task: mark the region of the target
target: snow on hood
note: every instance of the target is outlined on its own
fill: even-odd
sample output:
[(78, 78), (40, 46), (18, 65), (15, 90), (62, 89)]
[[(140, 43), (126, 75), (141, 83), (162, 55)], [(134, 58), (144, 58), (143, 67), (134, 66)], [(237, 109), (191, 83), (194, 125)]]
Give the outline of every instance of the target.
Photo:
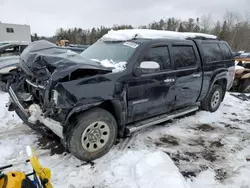
[(217, 36), (208, 34), (201, 33), (181, 32), (169, 31), (161, 30), (141, 29), (126, 29), (122, 30), (115, 30), (117, 31), (111, 30), (101, 38), (102, 40), (107, 41), (124, 41), (131, 40), (137, 38), (145, 38), (150, 39), (163, 38), (182, 39), (198, 37), (202, 37), (212, 39), (217, 39)]
[(122, 62), (116, 63), (112, 60), (104, 59), (106, 60), (100, 60), (102, 61), (95, 59), (90, 59), (96, 62), (98, 62), (104, 67), (108, 68), (112, 68), (112, 72), (117, 73), (115, 72), (120, 72), (125, 70), (127, 65), (127, 62)]

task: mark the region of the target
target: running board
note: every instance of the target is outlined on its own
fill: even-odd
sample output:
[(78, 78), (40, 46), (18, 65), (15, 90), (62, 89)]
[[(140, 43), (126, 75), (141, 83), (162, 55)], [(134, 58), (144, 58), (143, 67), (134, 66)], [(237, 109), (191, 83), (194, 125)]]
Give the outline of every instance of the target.
[(193, 107), (190, 107), (183, 109), (175, 111), (169, 114), (166, 114), (155, 117), (145, 120), (139, 122), (134, 124), (130, 124), (126, 127), (128, 131), (128, 134), (130, 134), (137, 131), (151, 126), (154, 125), (170, 120), (176, 118), (190, 113), (198, 110), (200, 108), (197, 106)]

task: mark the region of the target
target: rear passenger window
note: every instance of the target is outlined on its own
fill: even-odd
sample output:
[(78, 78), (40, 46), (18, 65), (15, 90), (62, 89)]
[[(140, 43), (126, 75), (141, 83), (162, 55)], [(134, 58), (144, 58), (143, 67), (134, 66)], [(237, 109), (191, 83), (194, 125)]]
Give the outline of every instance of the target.
[(224, 58), (224, 60), (229, 60), (233, 58), (233, 56), (229, 48), (226, 44), (219, 44), (219, 46), (223, 54)]
[(219, 44), (203, 43), (202, 45), (205, 61), (206, 63), (215, 62), (213, 61), (218, 61), (222, 60), (222, 53), (218, 45)]
[(156, 47), (149, 49), (149, 50), (146, 55), (142, 60), (143, 61), (154, 61), (158, 63), (159, 63), (160, 67), (161, 70), (166, 69), (171, 69), (171, 64), (169, 54), (168, 47), (166, 46), (159, 46), (161, 47)]
[(194, 50), (192, 46), (173, 46), (174, 63), (176, 68), (178, 69), (185, 68), (193, 67), (195, 66), (197, 61), (196, 56)]

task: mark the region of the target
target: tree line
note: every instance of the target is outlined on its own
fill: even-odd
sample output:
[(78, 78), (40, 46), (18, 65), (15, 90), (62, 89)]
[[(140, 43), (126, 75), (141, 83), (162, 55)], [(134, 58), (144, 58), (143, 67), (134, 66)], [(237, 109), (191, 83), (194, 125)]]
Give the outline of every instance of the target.
[(48, 40), (54, 43), (61, 38), (69, 40), (73, 44), (85, 44), (89, 45), (95, 42), (110, 30), (127, 29), (138, 28), (145, 29), (166, 30), (170, 31), (187, 32), (196, 32), (212, 34), (218, 36), (222, 40), (227, 41), (233, 50), (237, 51), (241, 50), (250, 51), (250, 13), (242, 13), (226, 11), (223, 17), (223, 19), (216, 21), (213, 20), (211, 14), (205, 14), (198, 18), (190, 18), (186, 20), (182, 20), (174, 17), (163, 20), (155, 21), (146, 25), (142, 25), (138, 27), (135, 27), (131, 25), (115, 25), (112, 27), (107, 27), (103, 26), (95, 28), (89, 29), (75, 28), (67, 29), (59, 28), (56, 32), (54, 36), (50, 37), (41, 37), (36, 34), (32, 35), (32, 41), (43, 39)]

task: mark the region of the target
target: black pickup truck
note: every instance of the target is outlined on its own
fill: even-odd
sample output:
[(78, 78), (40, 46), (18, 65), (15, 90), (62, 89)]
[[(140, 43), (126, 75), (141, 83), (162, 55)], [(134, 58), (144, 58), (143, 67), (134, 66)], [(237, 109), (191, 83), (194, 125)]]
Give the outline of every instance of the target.
[(8, 106), (10, 111), (14, 110), (26, 124), (35, 129), (42, 129), (48, 132), (51, 131), (61, 138), (70, 152), (81, 160), (93, 160), (102, 156), (110, 150), (117, 137), (123, 137), (142, 128), (157, 124), (201, 109), (212, 112), (217, 110), (224, 98), (226, 91), (232, 86), (235, 68), (232, 51), (226, 42), (222, 41), (211, 35), (186, 33), (187, 34), (163, 31), (139, 30), (121, 30), (111, 32), (105, 35), (94, 44), (80, 54), (68, 54), (65, 50), (56, 48), (54, 44), (44, 41), (38, 41), (27, 47), (21, 55), (20, 62), (23, 73), (18, 82), (14, 83), (9, 87), (10, 101)]

